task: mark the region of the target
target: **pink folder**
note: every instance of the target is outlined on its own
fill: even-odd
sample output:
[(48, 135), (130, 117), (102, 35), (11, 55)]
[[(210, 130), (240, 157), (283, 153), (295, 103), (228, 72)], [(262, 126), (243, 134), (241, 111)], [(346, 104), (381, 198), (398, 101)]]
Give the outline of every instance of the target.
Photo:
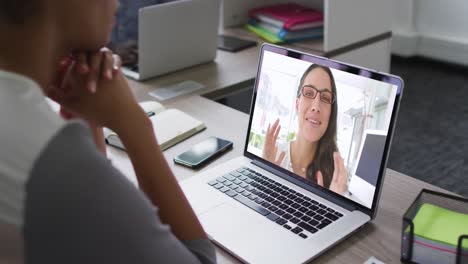
[(285, 4), (280, 4), (268, 6), (257, 8), (250, 10), (249, 15), (256, 18), (260, 20), (288, 30), (297, 30), (315, 27), (323, 25), (323, 13), (314, 9), (302, 6), (298, 4), (292, 3), (287, 3)]

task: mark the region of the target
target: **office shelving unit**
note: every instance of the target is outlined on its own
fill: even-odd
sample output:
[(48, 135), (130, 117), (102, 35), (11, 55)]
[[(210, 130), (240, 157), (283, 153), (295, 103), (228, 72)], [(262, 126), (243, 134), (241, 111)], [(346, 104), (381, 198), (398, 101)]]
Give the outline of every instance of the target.
[[(287, 44), (288, 47), (308, 52), (376, 70), (386, 72), (390, 71), (391, 35), (391, 20), (392, 8), (391, 1), (385, 0), (355, 0), (351, 1), (329, 0), (290, 0), (300, 4), (321, 10), (324, 14), (324, 35), (323, 39)], [(224, 26), (224, 32), (242, 37), (259, 41), (260, 43), (264, 41), (241, 27), (248, 21), (247, 13), (249, 9), (263, 5), (288, 2), (284, 0), (258, 0), (254, 1), (234, 0), (223, 0), (221, 25)]]

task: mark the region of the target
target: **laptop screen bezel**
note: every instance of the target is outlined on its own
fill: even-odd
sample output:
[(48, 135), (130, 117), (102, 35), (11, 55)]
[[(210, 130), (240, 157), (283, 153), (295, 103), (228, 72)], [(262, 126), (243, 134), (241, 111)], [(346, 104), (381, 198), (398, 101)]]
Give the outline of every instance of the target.
[[(372, 218), (375, 218), (382, 189), (388, 157), (396, 121), (401, 98), (403, 92), (404, 82), (400, 77), (387, 74), (356, 66), (336, 61), (326, 58), (290, 49), (269, 44), (263, 44), (261, 48), (257, 69), (257, 75), (255, 81), (251, 102), (250, 115), (243, 155), (257, 163), (262, 164), (264, 168), (271, 168), (276, 172), (280, 172), (278, 176), (318, 195), (324, 197), (348, 208), (358, 209)], [(343, 196), (318, 185), (312, 183), (288, 170), (266, 160), (252, 153), (248, 152), (248, 144), (253, 118), (255, 105), (257, 97), (257, 91), (259, 83), (259, 78), (262, 68), (263, 57), (266, 51), (275, 53), (321, 65), (326, 66), (332, 69), (339, 70), (391, 84), (396, 86), (397, 90), (386, 141), (383, 155), (371, 208), (369, 208)]]

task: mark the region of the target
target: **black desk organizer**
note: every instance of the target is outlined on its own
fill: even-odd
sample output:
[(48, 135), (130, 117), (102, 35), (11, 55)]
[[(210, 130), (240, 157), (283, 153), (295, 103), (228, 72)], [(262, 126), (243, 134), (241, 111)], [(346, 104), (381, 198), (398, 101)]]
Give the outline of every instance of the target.
[[(425, 264), (417, 262), (418, 256), (414, 256), (413, 245), (414, 247), (414, 225), (412, 221), (422, 205), (426, 203), (432, 204), (443, 208), (461, 213), (468, 214), (468, 199), (424, 189), (423, 189), (406, 212), (403, 217), (401, 249), (401, 260), (403, 263), (420, 264)], [(450, 262), (450, 264), (468, 264), (468, 234), (461, 234), (458, 240), (458, 244), (455, 257), (454, 255), (454, 262)], [(404, 231), (409, 228), (409, 233)], [(449, 255), (454, 253), (445, 253)]]

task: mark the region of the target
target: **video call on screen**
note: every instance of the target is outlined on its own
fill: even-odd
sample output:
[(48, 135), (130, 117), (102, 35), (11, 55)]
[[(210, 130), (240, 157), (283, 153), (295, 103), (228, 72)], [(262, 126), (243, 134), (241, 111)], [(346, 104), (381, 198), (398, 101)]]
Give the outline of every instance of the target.
[[(317, 177), (308, 172), (304, 172), (304, 166), (295, 166), (293, 158), (298, 156), (294, 147), (298, 143), (316, 145), (322, 147), (325, 143), (325, 137), (320, 137), (320, 131), (326, 131), (335, 122), (336, 127), (334, 143), (342, 159), (343, 169), (341, 170), (342, 179), (346, 179), (346, 184), (341, 184), (338, 191), (330, 189), (344, 196), (369, 208), (371, 208), (385, 147), (386, 137), (390, 126), (397, 90), (395, 85), (339, 70), (330, 68), (335, 84), (336, 90), (333, 94), (336, 106), (336, 120), (326, 119), (325, 114), (316, 115), (312, 108), (318, 108), (322, 114), (331, 109), (329, 94), (324, 91), (323, 95), (310, 88), (302, 94), (301, 89), (306, 85), (319, 89), (326, 88), (331, 89), (331, 79), (314, 72), (319, 69), (314, 69), (309, 74), (316, 74), (304, 78), (311, 83), (301, 83), (301, 78), (312, 63), (272, 52), (264, 51), (256, 88), (256, 99), (253, 108), (247, 151), (261, 158), (265, 159), (293, 172), (311, 182), (317, 185)], [(276, 138), (268, 134), (268, 127), (272, 127), (277, 120), (280, 128)], [(272, 151), (265, 153), (272, 140), (277, 150), (275, 158), (272, 158)], [(317, 169), (323, 171), (334, 171), (334, 164), (321, 163), (325, 167)], [(284, 158), (278, 161), (282, 152), (285, 152)], [(311, 157), (319, 155), (315, 153), (310, 153)], [(323, 125), (328, 121), (328, 126)], [(321, 157), (327, 157), (324, 153)], [(315, 95), (315, 99), (310, 99)]]

